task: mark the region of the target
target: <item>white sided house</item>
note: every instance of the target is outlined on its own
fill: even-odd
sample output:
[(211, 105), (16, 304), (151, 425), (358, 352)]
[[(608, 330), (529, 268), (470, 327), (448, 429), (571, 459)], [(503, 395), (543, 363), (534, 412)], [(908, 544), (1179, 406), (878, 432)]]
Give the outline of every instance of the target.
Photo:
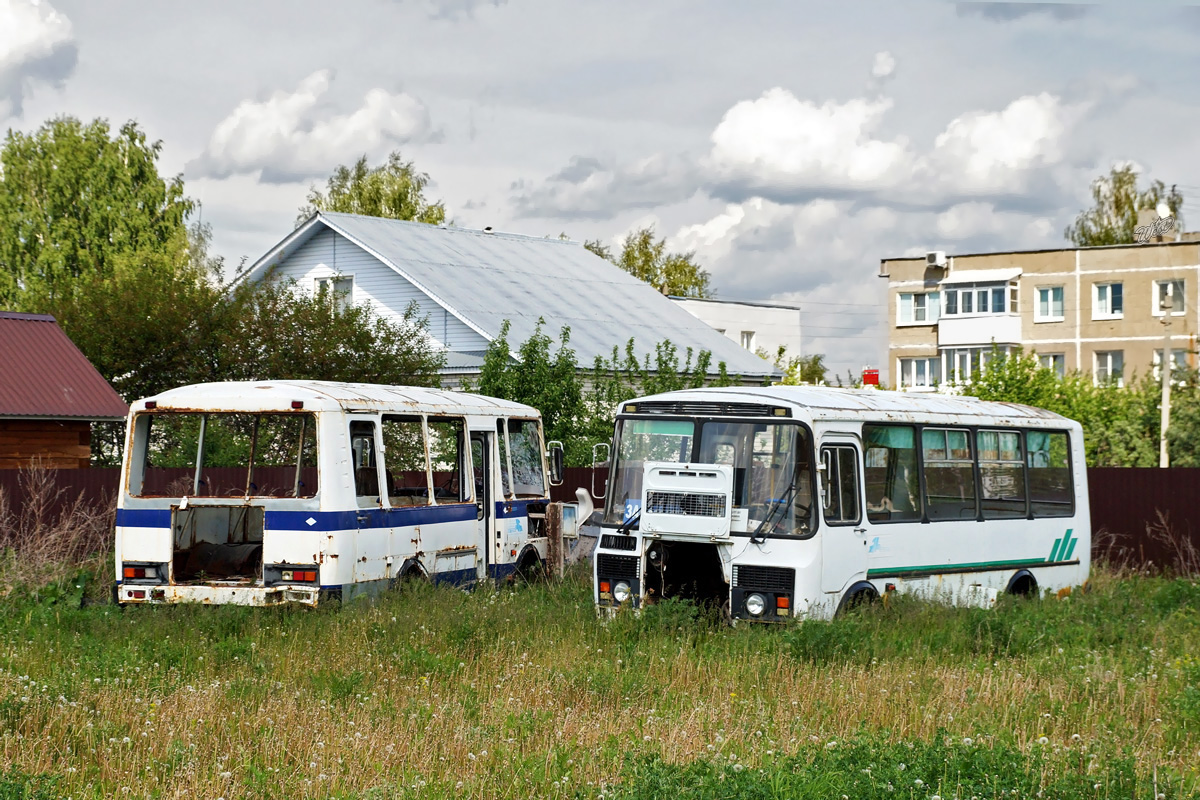
[(429, 333), (448, 354), (442, 382), (450, 387), (479, 372), (487, 346), (499, 336), (505, 320), (511, 325), (507, 340), (513, 350), (529, 338), (543, 319), (545, 333), (556, 340), (562, 327), (570, 327), (570, 343), (582, 368), (589, 368), (597, 356), (606, 358), (633, 338), (639, 359), (654, 355), (656, 345), (667, 339), (676, 345), (682, 358), (686, 349), (711, 351), (713, 374), (722, 361), (730, 374), (754, 385), (780, 373), (773, 365), (747, 351), (652, 288), (575, 242), (339, 213), (319, 212), (304, 222), (252, 266), (244, 280), (295, 280), (300, 290), (345, 293), (356, 302), (370, 302), (380, 315), (399, 320), (412, 302), (429, 321)]

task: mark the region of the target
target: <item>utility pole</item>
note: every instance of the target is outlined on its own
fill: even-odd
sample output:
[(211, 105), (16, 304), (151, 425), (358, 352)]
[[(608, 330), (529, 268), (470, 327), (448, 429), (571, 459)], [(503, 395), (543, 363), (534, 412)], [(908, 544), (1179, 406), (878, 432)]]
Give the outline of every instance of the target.
[(1164, 346), (1160, 364), (1162, 383), (1161, 410), (1160, 457), (1160, 468), (1169, 468), (1168, 435), (1170, 417), (1171, 387), (1171, 369), (1172, 363), (1170, 330), (1173, 286), (1168, 283), (1167, 292), (1162, 301), (1164, 332)]

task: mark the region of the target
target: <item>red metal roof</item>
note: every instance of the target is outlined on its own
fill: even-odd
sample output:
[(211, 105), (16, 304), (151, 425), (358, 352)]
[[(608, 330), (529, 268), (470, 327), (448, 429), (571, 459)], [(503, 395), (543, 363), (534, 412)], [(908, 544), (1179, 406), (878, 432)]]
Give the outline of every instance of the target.
[(105, 420), (120, 420), (127, 416), (128, 406), (65, 334), (52, 316), (0, 311), (0, 417)]

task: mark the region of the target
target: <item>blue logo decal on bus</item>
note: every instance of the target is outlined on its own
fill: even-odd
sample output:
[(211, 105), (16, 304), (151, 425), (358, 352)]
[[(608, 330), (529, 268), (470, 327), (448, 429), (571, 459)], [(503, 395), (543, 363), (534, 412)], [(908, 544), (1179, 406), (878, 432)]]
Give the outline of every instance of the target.
[(880, 537), (873, 537), (873, 538), (869, 546), (868, 553), (872, 553), (877, 551), (881, 549), (880, 540), (879, 542)]
[(624, 514), (624, 522), (629, 522), (640, 510), (641, 503), (640, 499), (629, 499), (625, 501)]

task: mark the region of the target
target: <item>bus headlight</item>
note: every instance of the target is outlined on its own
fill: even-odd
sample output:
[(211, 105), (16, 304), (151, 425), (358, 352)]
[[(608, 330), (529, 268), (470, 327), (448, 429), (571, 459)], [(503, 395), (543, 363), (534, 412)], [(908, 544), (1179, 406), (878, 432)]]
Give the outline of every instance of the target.
[(766, 601), (764, 595), (757, 593), (753, 593), (746, 597), (746, 610), (753, 616), (759, 617), (764, 613), (766, 606)]
[(618, 581), (613, 588), (613, 599), (618, 603), (623, 603), (629, 600), (631, 596), (631, 587), (629, 583), (625, 581)]

